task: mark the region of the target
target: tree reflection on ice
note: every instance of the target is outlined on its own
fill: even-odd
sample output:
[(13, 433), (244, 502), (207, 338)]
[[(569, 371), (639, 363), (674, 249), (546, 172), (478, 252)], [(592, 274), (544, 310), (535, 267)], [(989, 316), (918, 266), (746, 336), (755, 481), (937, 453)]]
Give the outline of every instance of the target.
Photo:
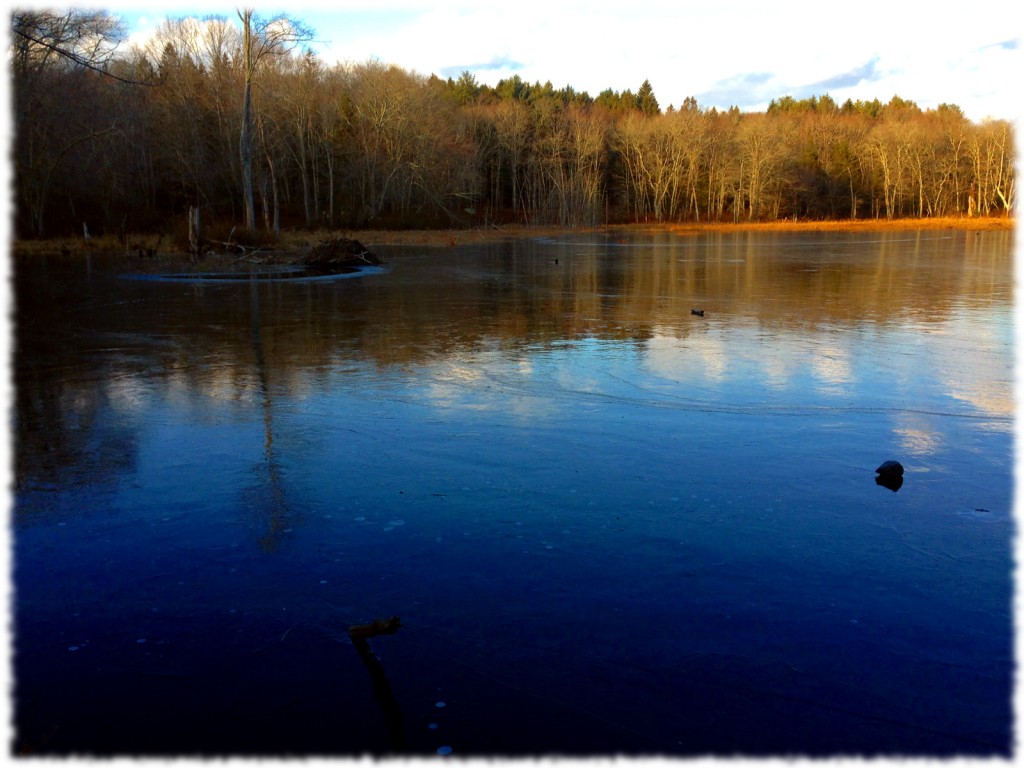
[(277, 548), (288, 513), (288, 505), (283, 487), (281, 469), (274, 450), (273, 398), (264, 351), (264, 345), (261, 326), (259, 286), (254, 282), (250, 286), (251, 326), (255, 369), (261, 401), (264, 434), (263, 465), (266, 474), (264, 483), (252, 493), (252, 509), (263, 531), (259, 538), (261, 549), (269, 552)]

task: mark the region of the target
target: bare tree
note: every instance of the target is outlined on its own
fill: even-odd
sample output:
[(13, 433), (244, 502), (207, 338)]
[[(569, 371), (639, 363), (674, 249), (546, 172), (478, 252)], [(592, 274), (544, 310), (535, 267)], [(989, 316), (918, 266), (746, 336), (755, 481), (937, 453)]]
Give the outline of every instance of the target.
[(768, 214), (773, 218), (778, 214), (778, 196), (781, 185), (781, 171), (786, 155), (790, 127), (785, 119), (770, 120), (765, 115), (749, 115), (740, 123), (738, 137), (742, 174), (741, 193), (745, 193), (749, 220), (764, 218)]
[(606, 128), (582, 107), (570, 105), (553, 111), (540, 143), (539, 163), (547, 183), (548, 195), (552, 209), (557, 210), (557, 224), (570, 227), (589, 226), (599, 223), (601, 213), (600, 186), (606, 149)]
[(245, 226), (251, 230), (255, 230), (255, 210), (253, 180), (253, 144), (254, 128), (252, 104), (252, 88), (258, 69), (263, 61), (270, 57), (286, 54), (302, 43), (313, 39), (313, 33), (307, 26), (284, 15), (266, 19), (257, 16), (252, 8), (242, 8), (237, 11), (243, 27), (242, 55), (244, 82), (242, 121), (240, 136), (240, 156), (242, 167), (243, 198), (245, 213)]
[(532, 121), (529, 107), (520, 100), (511, 100), (500, 103), (495, 114), (495, 125), (499, 153), (507, 165), (511, 188), (511, 208), (522, 213), (523, 220), (528, 221), (527, 207), (523, 192), (525, 185), (524, 175), (531, 147)]
[(11, 58), (15, 75), (23, 78), (51, 66), (88, 69), (107, 74), (106, 66), (110, 63), (124, 34), (124, 27), (121, 20), (103, 11), (71, 10), (63, 14), (45, 10), (16, 10), (12, 15), (12, 30), (13, 34)]
[(1007, 213), (1013, 209), (1015, 194), (1015, 183), (1013, 174), (1012, 147), (1009, 124), (1004, 121), (986, 121), (975, 130), (970, 150), (974, 176), (974, 187), (972, 197), (972, 214), (977, 215), (991, 215), (992, 211), (1001, 208)]
[(897, 217), (900, 213), (909, 172), (909, 160), (911, 141), (909, 124), (897, 119), (886, 119), (873, 129), (868, 139), (868, 144), (881, 175), (885, 217), (889, 219)]
[(10, 57), (13, 72), (15, 133), (14, 157), (18, 198), (31, 222), (31, 230), (37, 235), (43, 235), (47, 205), (55, 195), (54, 184), (66, 176), (73, 157), (86, 153), (100, 141), (118, 129), (118, 114), (106, 114), (102, 107), (103, 75), (124, 33), (121, 21), (104, 12), (75, 10), (59, 13), (43, 10), (17, 10), (12, 15), (12, 35)]

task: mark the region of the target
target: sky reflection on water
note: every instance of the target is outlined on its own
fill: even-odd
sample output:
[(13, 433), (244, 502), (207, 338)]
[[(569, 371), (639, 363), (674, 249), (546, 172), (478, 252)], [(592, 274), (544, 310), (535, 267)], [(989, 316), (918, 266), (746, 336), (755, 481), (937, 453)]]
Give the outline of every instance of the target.
[[(448, 249), (381, 248), (388, 271), (334, 282), (197, 285), (123, 280), (95, 269), (86, 277), (60, 260), (17, 272), (15, 603), (18, 748), (60, 752), (379, 754), (394, 750), (396, 704), (404, 743), (413, 753), (494, 754), (1005, 754), (1010, 749), (1012, 466), (1012, 233), (768, 236), (739, 234), (702, 237), (584, 235)], [(403, 618), (398, 634), (370, 641), (382, 665), (367, 672), (344, 632), (347, 626), (393, 615)], [(874, 485), (874, 467), (891, 457), (906, 465), (906, 484), (896, 493)], [(382, 670), (390, 689), (390, 709), (379, 710)]]

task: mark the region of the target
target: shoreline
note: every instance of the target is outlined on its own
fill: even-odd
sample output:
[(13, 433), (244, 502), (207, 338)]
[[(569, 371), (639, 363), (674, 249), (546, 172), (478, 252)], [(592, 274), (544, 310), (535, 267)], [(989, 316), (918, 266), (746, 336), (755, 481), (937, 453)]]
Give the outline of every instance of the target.
[(717, 223), (642, 223), (616, 224), (579, 228), (517, 225), (491, 229), (410, 230), (345, 230), (346, 235), (367, 245), (398, 245), (453, 246), (476, 242), (492, 242), (501, 239), (601, 232), (626, 234), (633, 233), (666, 233), (682, 236), (694, 236), (711, 233), (744, 232), (840, 232), (934, 230), (949, 229), (965, 231), (1003, 231), (1015, 229), (1015, 219), (1002, 217), (967, 218), (958, 217), (915, 219), (869, 219), (826, 221), (796, 221)]
[[(638, 223), (603, 225), (581, 228), (518, 225), (484, 229), (398, 230), (351, 229), (285, 231), (273, 250), (283, 254), (306, 249), (322, 240), (342, 235), (355, 240), (368, 247), (376, 245), (414, 245), (428, 247), (451, 247), (474, 243), (494, 242), (507, 239), (603, 232), (625, 235), (633, 233), (665, 233), (680, 236), (695, 236), (712, 233), (745, 232), (874, 232), (923, 230), (1004, 231), (1015, 229), (1015, 219), (1003, 217), (968, 218), (960, 217), (914, 219), (868, 219), (825, 221), (793, 221), (718, 223)], [(81, 238), (69, 237), (38, 240), (11, 240), (11, 253), (16, 255), (60, 251), (76, 253), (125, 253), (124, 245), (112, 236), (99, 236), (87, 246)], [(134, 235), (129, 237), (130, 242), (143, 244), (156, 241), (157, 235)], [(179, 256), (188, 257), (183, 252), (161, 249), (158, 258)]]

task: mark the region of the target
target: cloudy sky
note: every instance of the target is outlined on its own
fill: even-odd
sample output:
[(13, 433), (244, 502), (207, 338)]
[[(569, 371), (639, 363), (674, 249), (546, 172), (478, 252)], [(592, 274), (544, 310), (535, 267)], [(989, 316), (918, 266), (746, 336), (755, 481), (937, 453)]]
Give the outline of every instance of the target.
[[(260, 0), (254, 6), (268, 16), (284, 11), (312, 26), (318, 38), (315, 48), (326, 60), (359, 63), (372, 58), (423, 74), (457, 78), (465, 70), (488, 85), (516, 74), (528, 82), (550, 80), (555, 87), (570, 86), (594, 96), (606, 88), (635, 91), (648, 78), (663, 109), (693, 95), (702, 107), (738, 106), (745, 111), (763, 110), (773, 98), (789, 95), (800, 98), (827, 93), (841, 103), (845, 98), (887, 101), (895, 94), (929, 108), (944, 102), (958, 104), (972, 120), (991, 117), (1014, 119), (1022, 115), (1021, 24), (1016, 20), (1018, 0), (925, 3), (903, 0), (836, 2), (692, 0), (544, 0), (349, 0), (273, 4)], [(135, 34), (142, 37), (167, 16), (219, 14), (234, 18), (235, 5), (177, 0), (112, 0), (107, 7), (125, 16)]]

